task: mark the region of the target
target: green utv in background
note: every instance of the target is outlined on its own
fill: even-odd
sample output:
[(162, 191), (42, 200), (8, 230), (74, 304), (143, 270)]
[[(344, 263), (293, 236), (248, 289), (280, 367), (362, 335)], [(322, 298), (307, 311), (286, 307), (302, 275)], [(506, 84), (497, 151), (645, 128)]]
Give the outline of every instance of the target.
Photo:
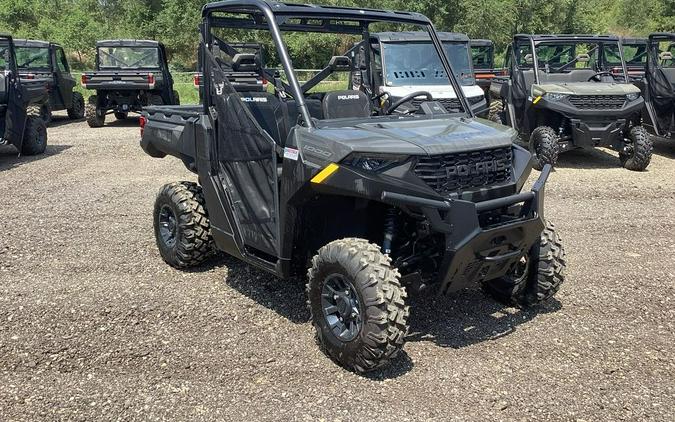
[[(608, 36), (571, 35), (516, 35), (506, 58), (509, 77), (494, 79), (489, 91), (494, 101), (501, 101), (501, 109), (494, 116), (497, 120), (518, 130), (524, 143), (536, 157), (536, 168), (540, 169), (547, 164), (555, 165), (560, 153), (577, 148), (607, 147), (618, 151), (621, 164), (628, 169), (638, 171), (646, 169), (651, 159), (652, 141), (646, 130), (640, 125), (644, 102), (639, 89), (629, 81), (619, 37)], [(619, 66), (608, 66), (605, 58), (610, 48), (618, 54)]]
[(66, 110), (70, 119), (82, 119), (84, 115), (84, 99), (81, 93), (73, 90), (78, 83), (70, 73), (70, 68), (63, 49), (60, 45), (50, 42), (35, 40), (16, 39), (15, 43), (17, 58), (17, 65), (20, 77), (24, 79), (43, 79), (48, 81), (49, 100), (41, 106), (40, 114), (47, 125), (51, 120), (53, 111)]
[(124, 40), (106, 40), (97, 42), (96, 71), (82, 74), (81, 81), (83, 88), (96, 90), (96, 95), (90, 96), (85, 109), (87, 121), (90, 127), (99, 127), (104, 126), (106, 115), (112, 113), (119, 120), (126, 119), (129, 112), (140, 113), (143, 107), (150, 105), (173, 104), (180, 104), (179, 94), (173, 89), (173, 80), (168, 68), (165, 48), (163, 44), (152, 40)]
[[(200, 265), (217, 249), (281, 278), (306, 277), (308, 302), (319, 342), (329, 357), (355, 372), (366, 372), (384, 366), (399, 353), (407, 338), (409, 308), (406, 302), (408, 291), (433, 291), (444, 294), (480, 284), (488, 294), (509, 305), (532, 306), (553, 297), (564, 281), (565, 257), (562, 242), (544, 212), (544, 186), (552, 168), (547, 164), (532, 187), (524, 187), (531, 172), (531, 153), (512, 143), (518, 134), (510, 128), (475, 117), (429, 18), (415, 13), (286, 4), (254, 0), (230, 0), (204, 6), (199, 58), (204, 74), (202, 106), (147, 106), (141, 116), (141, 147), (152, 157), (176, 156), (197, 175), (199, 183), (182, 181), (161, 187), (153, 211), (156, 242), (162, 259), (176, 269)], [(322, 78), (353, 65), (349, 56), (333, 56), (319, 78), (300, 84), (285, 45), (286, 33), (331, 33), (342, 37), (345, 45), (353, 45), (355, 37), (370, 41), (370, 28), (397, 29), (402, 25), (428, 34), (436, 65), (429, 71), (446, 76), (445, 89), (457, 92), (458, 105), (448, 109), (429, 92), (411, 92), (384, 110), (375, 105), (370, 88), (316, 92)], [(288, 80), (278, 78), (279, 71), (262, 62), (249, 70), (267, 78), (275, 92), (243, 91), (228, 77), (233, 56), (220, 37), (230, 36), (235, 30), (263, 39), (268, 36)], [(371, 80), (373, 67), (365, 63), (361, 86)]]
[(10, 35), (0, 35), (0, 145), (12, 145), (23, 155), (34, 155), (43, 153), (47, 145), (47, 132), (45, 123), (39, 115), (39, 109), (48, 101), (47, 80), (35, 78), (28, 80), (20, 78), (16, 62), (16, 52), (13, 39)]

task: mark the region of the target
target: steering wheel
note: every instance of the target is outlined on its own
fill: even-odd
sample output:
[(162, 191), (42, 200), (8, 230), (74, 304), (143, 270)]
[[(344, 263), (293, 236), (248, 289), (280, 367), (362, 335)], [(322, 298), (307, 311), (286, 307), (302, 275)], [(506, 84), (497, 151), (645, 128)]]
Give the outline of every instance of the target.
[(591, 82), (593, 80), (600, 81), (597, 79), (599, 76), (606, 75), (607, 75), (614, 77), (613, 73), (610, 71), (599, 71), (601, 72), (596, 72), (595, 74), (588, 78), (587, 82)]
[(433, 99), (432, 95), (426, 91), (418, 91), (407, 95), (403, 97), (390, 106), (385, 112), (386, 115), (390, 115), (399, 107), (403, 104), (408, 102), (418, 97), (422, 97), (422, 96), (426, 97), (427, 101), (432, 101)]

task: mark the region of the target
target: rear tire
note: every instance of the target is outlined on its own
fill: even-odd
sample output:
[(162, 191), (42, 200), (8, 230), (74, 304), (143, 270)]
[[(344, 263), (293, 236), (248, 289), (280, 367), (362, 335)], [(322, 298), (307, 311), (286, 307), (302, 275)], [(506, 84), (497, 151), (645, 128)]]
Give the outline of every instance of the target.
[(566, 264), (564, 247), (561, 239), (555, 231), (555, 226), (547, 221), (545, 228), (541, 234), (539, 244), (533, 247), (533, 252), (537, 254), (536, 262), (532, 261), (531, 256), (524, 259), (523, 263), (509, 275), (496, 279), (484, 282), (482, 286), (485, 291), (497, 301), (510, 306), (529, 307), (540, 303), (552, 297), (558, 291), (565, 279), (564, 272)]
[(99, 114), (98, 104), (96, 95), (89, 96), (89, 100), (85, 108), (86, 119), (88, 124), (91, 128), (97, 128), (102, 127), (105, 123), (105, 114), (101, 113)]
[(50, 105), (48, 102), (43, 104), (40, 107), (40, 116), (46, 125), (47, 125), (51, 122), (52, 118), (52, 110)]
[(653, 149), (652, 139), (646, 129), (641, 126), (635, 126), (630, 129), (629, 138), (632, 144), (632, 154), (619, 153), (620, 162), (624, 168), (635, 171), (644, 171), (650, 163)]
[(78, 92), (72, 92), (72, 102), (71, 107), (66, 110), (70, 119), (74, 120), (78, 120), (83, 118), (85, 113), (85, 107), (84, 98), (82, 94)]
[(46, 150), (47, 142), (47, 132), (46, 125), (40, 116), (30, 115), (27, 117), (21, 153), (25, 155), (36, 155), (41, 154)]
[(201, 187), (195, 183), (185, 181), (168, 184), (162, 187), (156, 199), (154, 209), (154, 228), (156, 241), (160, 254), (166, 263), (173, 267), (181, 269), (195, 266), (200, 264), (212, 255), (214, 249), (209, 220)]
[(409, 308), (405, 305), (406, 291), (400, 284), (400, 274), (391, 264), (391, 259), (386, 255), (382, 254), (379, 247), (363, 239), (349, 238), (331, 242), (319, 250), (312, 260), (312, 265), (308, 272), (307, 294), (309, 307), (319, 343), (327, 355), (346, 368), (362, 373), (382, 367), (397, 355), (404, 345), (408, 327), (407, 323)]
[(115, 112), (114, 115), (117, 120), (123, 120), (127, 119), (128, 115), (128, 112)]
[(557, 163), (559, 152), (559, 137), (553, 129), (547, 126), (541, 126), (536, 128), (535, 128), (530, 137), (530, 151), (533, 153), (535, 160), (534, 168), (538, 170), (542, 170), (545, 164), (549, 164), (553, 166)]

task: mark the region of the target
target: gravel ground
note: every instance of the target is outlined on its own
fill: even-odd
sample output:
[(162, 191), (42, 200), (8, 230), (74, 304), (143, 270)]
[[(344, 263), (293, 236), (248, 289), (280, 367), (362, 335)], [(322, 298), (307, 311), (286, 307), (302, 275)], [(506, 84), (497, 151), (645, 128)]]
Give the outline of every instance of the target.
[(137, 121), (115, 122), (99, 130), (58, 117), (49, 130), (49, 148), (44, 156), (17, 158), (8, 147), (0, 150), (1, 203), (0, 248), (0, 420), (121, 420), (199, 419), (390, 420), (675, 420), (675, 142), (658, 141), (649, 172), (635, 173), (620, 168), (614, 152), (599, 151), (564, 154), (547, 187), (547, 218), (557, 223), (568, 252), (567, 281), (555, 300), (535, 312), (501, 307), (476, 290), (468, 290), (447, 298), (417, 298), (412, 301), (411, 332), (403, 356), (389, 369), (364, 378), (333, 365), (316, 347), (300, 282), (282, 282), (225, 256), (191, 272), (176, 271), (162, 262), (154, 245), (151, 210), (156, 192), (166, 182), (193, 178), (176, 159), (153, 160), (139, 149)]

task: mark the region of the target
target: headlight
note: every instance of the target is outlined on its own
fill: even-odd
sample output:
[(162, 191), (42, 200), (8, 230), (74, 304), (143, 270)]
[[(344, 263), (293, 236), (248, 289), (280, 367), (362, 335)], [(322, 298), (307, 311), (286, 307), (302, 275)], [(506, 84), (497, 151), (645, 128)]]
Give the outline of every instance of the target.
[(543, 96), (547, 101), (558, 102), (564, 99), (568, 96), (567, 94), (555, 93), (547, 93)]
[(353, 153), (343, 160), (342, 164), (351, 167), (372, 172), (381, 172), (400, 164), (404, 163), (408, 158), (408, 156), (395, 155), (379, 154), (357, 153)]
[(626, 99), (629, 101), (633, 101), (637, 100), (640, 96), (640, 94), (638, 93), (630, 93), (626, 95)]

